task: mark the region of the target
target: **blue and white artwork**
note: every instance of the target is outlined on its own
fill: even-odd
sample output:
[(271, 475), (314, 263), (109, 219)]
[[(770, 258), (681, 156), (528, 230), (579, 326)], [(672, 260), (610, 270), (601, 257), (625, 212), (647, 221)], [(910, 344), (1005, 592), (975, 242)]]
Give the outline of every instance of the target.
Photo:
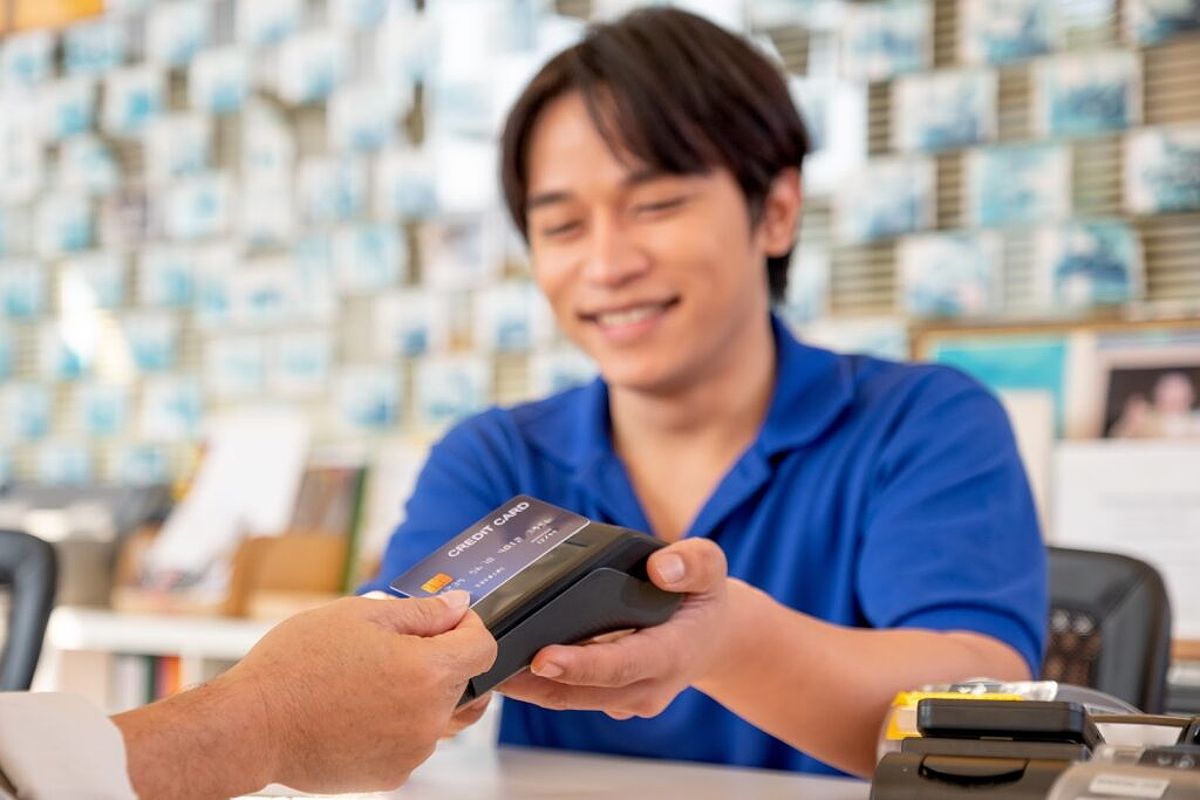
[(96, 81), (90, 78), (64, 78), (40, 88), (38, 94), (39, 113), (43, 136), (52, 142), (80, 135), (90, 130), (94, 125), (96, 113)]
[(1200, 124), (1185, 124), (1141, 129), (1127, 134), (1125, 139), (1124, 184), (1125, 208), (1136, 214), (1178, 213), (1200, 210)]
[(528, 352), (549, 341), (554, 331), (553, 317), (544, 297), (533, 282), (504, 282), (475, 291), (473, 313), (475, 345), (485, 351), (504, 352)]
[(208, 115), (201, 112), (184, 112), (161, 117), (149, 124), (145, 133), (144, 146), (145, 168), (147, 177), (154, 182), (166, 182), (203, 173), (211, 166), (213, 158), (212, 121)]
[(105, 82), (103, 120), (105, 131), (116, 136), (131, 136), (141, 133), (149, 122), (162, 114), (166, 105), (166, 85), (165, 74), (160, 68), (145, 64), (106, 74)]
[(139, 278), (139, 301), (145, 307), (184, 309), (193, 303), (197, 264), (197, 254), (194, 248), (182, 246), (153, 246), (143, 250), (140, 263)]
[(381, 150), (395, 139), (399, 125), (399, 114), (411, 99), (398, 96), (394, 83), (375, 82), (349, 85), (336, 89), (330, 97), (327, 107), (327, 130), (330, 147), (335, 151), (373, 152)]
[(231, 277), (237, 269), (240, 257), (234, 247), (226, 245), (218, 245), (203, 249), (198, 256), (194, 282), (194, 302), (195, 320), (200, 328), (206, 330), (220, 329), (229, 324), (232, 316), (232, 294)]
[(329, 8), (331, 21), (334, 25), (355, 30), (367, 31), (372, 30), (385, 20), (391, 4), (390, 0), (331, 0)]
[(385, 150), (377, 159), (375, 168), (376, 212), (387, 219), (423, 219), (433, 216), (437, 210), (437, 195), (434, 182), (435, 178), (431, 159), (421, 151), (404, 148)]
[(591, 358), (576, 348), (563, 346), (548, 350), (539, 350), (530, 357), (530, 397), (541, 398), (591, 382), (598, 374), (597, 364)]
[(447, 347), (450, 339), (449, 321), (450, 317), (449, 299), (446, 295), (421, 289), (404, 289), (384, 294), (375, 301), (373, 311), (376, 347), (378, 354), (386, 358), (413, 357), (440, 351)]
[(93, 321), (86, 317), (43, 323), (39, 331), (38, 359), (41, 376), (50, 381), (66, 382), (79, 380), (91, 372), (95, 357), (95, 347), (98, 336), (98, 331)]
[(265, 386), (267, 365), (265, 344), (262, 339), (256, 337), (212, 338), (206, 343), (204, 359), (205, 384), (212, 395), (222, 399), (236, 399), (261, 394)]
[(1061, 45), (1063, 37), (1056, 4), (1039, 0), (961, 0), (959, 5), (961, 22), (960, 55), (964, 63), (999, 65), (1014, 63), (1050, 53)]
[(204, 407), (201, 389), (198, 381), (193, 377), (162, 376), (150, 378), (144, 382), (142, 390), (140, 422), (141, 436), (153, 441), (186, 441), (196, 439), (201, 431)]
[(302, 212), (308, 221), (318, 224), (347, 221), (364, 215), (366, 209), (367, 177), (367, 163), (360, 155), (309, 159), (301, 163), (299, 193)]
[(170, 459), (166, 448), (161, 446), (137, 443), (130, 443), (120, 446), (114, 460), (112, 479), (122, 485), (144, 486), (169, 483), (171, 479)]
[(275, 257), (247, 262), (243, 269), (230, 276), (231, 322), (241, 327), (255, 329), (269, 328), (295, 320), (297, 316), (297, 299), (301, 290), (296, 281), (296, 271), (287, 257)]
[(241, 120), (241, 149), (242, 177), (248, 181), (268, 182), (278, 184), (292, 180), (296, 155), (294, 136), (285, 118), (274, 109), (260, 104), (256, 104), (247, 108)]
[(360, 432), (371, 432), (389, 429), (398, 423), (401, 412), (401, 374), (392, 367), (377, 367), (364, 366), (343, 368), (336, 377), (334, 389), (334, 405), (337, 421), (343, 429)]
[(95, 222), (90, 200), (85, 194), (75, 191), (45, 195), (37, 210), (35, 241), (36, 250), (39, 255), (49, 258), (85, 250), (92, 246), (95, 233)]
[(110, 438), (121, 434), (125, 429), (128, 418), (129, 392), (126, 387), (108, 384), (91, 383), (79, 386), (75, 393), (75, 411), (79, 428), (89, 437)]
[(75, 485), (87, 483), (92, 480), (92, 457), (86, 445), (74, 442), (48, 442), (39, 446), (37, 452), (37, 480), (43, 483), (53, 485)]
[[(245, 104), (250, 91), (251, 79), (250, 54), (236, 45), (201, 51), (193, 59), (188, 71), (188, 93), (189, 103), (194, 109), (220, 115), (229, 114), (239, 111)], [(238, 7), (249, 6), (254, 3), (241, 3)]]
[(47, 276), (37, 262), (29, 261), (7, 261), (0, 264), (0, 310), (6, 318), (13, 320), (28, 320), (40, 316), (46, 307), (47, 293)]
[(164, 225), (167, 236), (179, 240), (189, 241), (220, 236), (230, 230), (233, 198), (233, 184), (229, 175), (221, 172), (211, 172), (181, 180), (167, 191)]
[(867, 150), (868, 91), (866, 85), (827, 78), (809, 78), (789, 77), (790, 94), (801, 116), (808, 134), (810, 150), (805, 159), (802, 178), (806, 195), (828, 194), (844, 176), (861, 167), (866, 160)]
[(968, 155), (966, 167), (967, 218), (971, 224), (983, 227), (996, 227), (1033, 224), (1067, 217), (1071, 212), (1071, 156), (1066, 146), (1055, 144), (1023, 144), (999, 146), (971, 151)]
[(44, 146), (38, 128), (36, 114), (20, 115), (0, 115), (0, 203), (21, 204), (33, 201), (46, 183)]
[(1113, 220), (1095, 220), (1048, 227), (1039, 231), (1035, 243), (1035, 281), (1039, 298), (1045, 306), (1056, 308), (1082, 308), (1123, 303), (1138, 299), (1142, 292), (1143, 262), (1140, 242), (1134, 229), (1125, 222)]
[(31, 215), (27, 208), (19, 206), (0, 206), (0, 259), (14, 256), (27, 255), (32, 248), (32, 232)]
[(1000, 310), (1002, 306), (1002, 237), (996, 232), (963, 233), (953, 232), (907, 237), (901, 241), (898, 250), (899, 296), (901, 309), (911, 315), (922, 317), (944, 317), (977, 316)]
[(1126, 30), (1137, 43), (1144, 45), (1152, 45), (1164, 42), (1179, 35), (1200, 30), (1200, 0), (1125, 0), (1124, 5)]
[(289, 398), (310, 397), (322, 394), (329, 385), (333, 359), (333, 339), (328, 331), (305, 331), (280, 335), (274, 342), (273, 354), (268, 373), (268, 384), (271, 394)]
[(889, 79), (899, 74), (925, 69), (932, 65), (932, 8), (926, 0), (886, 0), (886, 2), (848, 4), (841, 39), (843, 75), (852, 81), (877, 81)]
[(180, 329), (179, 318), (167, 313), (140, 313), (127, 316), (120, 322), (130, 361), (141, 374), (165, 373), (177, 366)]
[(906, 361), (909, 357), (910, 344), (908, 334), (908, 320), (903, 317), (830, 317), (821, 318), (801, 327), (797, 333), (802, 340), (810, 344), (843, 353), (859, 353), (894, 361)]
[(788, 272), (787, 286), (783, 304), (776, 309), (791, 325), (801, 325), (826, 315), (830, 308), (830, 256), (828, 250), (799, 246), (793, 250)]
[(850, 244), (874, 241), (931, 228), (934, 223), (935, 165), (929, 158), (893, 158), (869, 162), (865, 168), (847, 177), (834, 192), (834, 229), (839, 241)]
[(13, 375), (14, 342), (12, 329), (2, 325), (0, 328), (0, 383), (8, 380)]
[(966, 147), (995, 140), (997, 133), (997, 74), (989, 70), (970, 70), (966, 71), (947, 71), (899, 77), (892, 85), (893, 111), (893, 144), (896, 149), (907, 152), (933, 152)]
[(1137, 54), (1131, 51), (1112, 51), (1058, 56), (1039, 61), (1034, 68), (1034, 110), (1035, 128), (1039, 135), (1065, 137), (1093, 135), (1129, 127), (1140, 122), (1142, 96), (1140, 63)]
[(397, 226), (384, 223), (361, 225), (340, 229), (332, 236), (333, 261), (335, 265), (338, 287), (343, 294), (358, 294), (374, 292), (393, 286), (404, 279), (407, 273), (407, 249), (401, 236), (402, 230)]
[(60, 145), (59, 158), (59, 183), (63, 188), (81, 191), (90, 195), (103, 195), (116, 191), (121, 179), (119, 166), (110, 146), (100, 137), (88, 134), (64, 140)]
[(302, 21), (303, 7), (302, 0), (253, 0), (253, 2), (241, 2), (236, 5), (235, 29), (238, 41), (254, 46), (278, 45), (299, 29)]
[(422, 224), (419, 233), (422, 255), (422, 281), (429, 287), (441, 290), (469, 290), (498, 280), (503, 267), (505, 242), (504, 230), (492, 214), (462, 214), (458, 215), (443, 215)]
[(481, 356), (467, 355), (427, 357), (418, 362), (415, 383), (416, 404), (419, 425), (433, 429), (439, 429), (479, 412), (492, 402), (492, 370), (490, 362)]
[(34, 30), (9, 35), (0, 40), (0, 83), (10, 87), (31, 87), (46, 81), (53, 73), (54, 34), (46, 30)]
[(99, 75), (117, 68), (125, 59), (128, 45), (128, 37), (125, 21), (114, 17), (105, 17), (94, 21), (72, 26), (63, 32), (64, 56), (64, 65), (68, 75)]
[(60, 276), (60, 306), (64, 311), (96, 308), (113, 309), (123, 305), (126, 293), (126, 266), (121, 256), (111, 251), (96, 251), (64, 260)]
[(297, 226), (296, 211), (291, 179), (269, 180), (246, 179), (239, 186), (239, 212), (236, 216), (235, 223), (236, 230), (249, 248), (285, 247), (294, 240)]
[(276, 91), (284, 101), (294, 104), (312, 103), (327, 98), (346, 75), (349, 67), (349, 56), (346, 39), (334, 30), (317, 30), (290, 37), (279, 47)]
[[(149, 60), (173, 67), (185, 66), (201, 50), (210, 43), (212, 32), (212, 4), (206, 0), (176, 0), (176, 2), (155, 4), (147, 13), (146, 24), (146, 55)], [(244, 3), (238, 5), (251, 5), (254, 3)]]
[(51, 428), (51, 396), (48, 386), (41, 384), (22, 381), (7, 383), (0, 387), (0, 407), (3, 411), (3, 424), (9, 437), (21, 441), (35, 441), (46, 438)]

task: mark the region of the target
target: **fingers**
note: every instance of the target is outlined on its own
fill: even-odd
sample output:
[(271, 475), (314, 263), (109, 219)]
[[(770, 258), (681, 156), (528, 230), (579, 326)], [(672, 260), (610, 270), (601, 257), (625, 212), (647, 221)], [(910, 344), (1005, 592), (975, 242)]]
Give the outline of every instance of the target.
[(668, 705), (672, 696), (658, 691), (652, 681), (644, 681), (618, 690), (583, 686), (569, 686), (524, 672), (506, 680), (498, 689), (504, 696), (530, 703), (552, 710), (578, 710), (601, 711), (616, 719), (627, 719), (634, 716), (643, 717), (656, 716)]
[(659, 639), (633, 634), (616, 641), (578, 646), (552, 646), (542, 649), (532, 660), (530, 671), (535, 675), (569, 685), (619, 688), (668, 672), (671, 655)]
[(371, 602), (371, 614), (379, 614), (397, 633), (421, 636), (434, 636), (452, 629), (461, 621), (468, 612), (469, 594), (461, 591), (453, 591), (429, 598), (409, 599), (393, 598), (387, 601)]
[(467, 678), (481, 674), (489, 669), (495, 661), (497, 654), (497, 643), (478, 615), (468, 610), (454, 628), (431, 639), (429, 643), (442, 651), (444, 657)]
[(703, 593), (716, 587), (728, 575), (725, 555), (718, 545), (707, 539), (695, 538), (682, 540), (659, 550), (650, 556), (647, 567), (652, 582), (660, 588), (674, 592)]

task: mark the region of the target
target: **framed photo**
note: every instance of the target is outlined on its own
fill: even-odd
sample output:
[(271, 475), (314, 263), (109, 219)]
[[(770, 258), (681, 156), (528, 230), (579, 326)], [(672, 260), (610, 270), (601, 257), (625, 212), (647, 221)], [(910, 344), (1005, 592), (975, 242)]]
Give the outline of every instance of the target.
[(468, 214), (485, 213), (497, 205), (499, 192), (496, 180), (480, 180), (480, 176), (497, 174), (498, 148), (495, 140), (489, 136), (438, 136), (425, 147), (433, 156), (436, 199), (438, 209), (448, 214)]
[[(228, 114), (238, 111), (245, 105), (251, 86), (250, 54), (236, 45), (201, 51), (192, 59), (188, 72), (188, 98), (192, 109), (220, 115)], [(255, 3), (242, 3), (238, 7), (255, 5)]]
[(40, 376), (49, 381), (67, 382), (79, 380), (91, 372), (95, 356), (95, 343), (99, 337), (96, 323), (94, 319), (65, 322), (53, 321), (43, 323), (39, 330), (38, 360)]
[(31, 216), (28, 210), (24, 207), (12, 206), (8, 207), (0, 206), (0, 259), (13, 256), (28, 255), (32, 249)]
[(0, 82), (8, 86), (28, 88), (44, 82), (53, 74), (53, 58), (55, 42), (54, 34), (48, 30), (31, 30), (6, 36), (0, 46)]
[(164, 223), (165, 231), (170, 238), (188, 241), (219, 236), (228, 232), (231, 226), (234, 187), (230, 176), (222, 172), (212, 172), (187, 178), (173, 185), (167, 192)]
[(0, 264), (0, 308), (6, 318), (13, 320), (29, 320), (42, 315), (46, 306), (47, 276), (38, 263), (30, 261), (8, 261)]
[(1122, 221), (1098, 220), (1086, 222), (1076, 222), (1040, 229), (1035, 240), (1035, 279), (1038, 295), (1044, 305), (1059, 308), (1076, 308), (1125, 303), (1139, 298), (1142, 290), (1143, 268), (1141, 247), (1136, 232)]
[(109, 145), (97, 136), (86, 134), (62, 141), (59, 156), (59, 184), (65, 189), (83, 192), (89, 195), (104, 195), (113, 192), (121, 182), (120, 169)]
[(149, 122), (162, 114), (166, 104), (166, 84), (165, 75), (161, 68), (146, 64), (108, 73), (105, 78), (103, 121), (105, 131), (113, 135), (128, 137), (142, 132)]
[(140, 426), (142, 436), (147, 439), (162, 442), (195, 440), (201, 433), (204, 406), (199, 382), (195, 377), (172, 376), (161, 376), (147, 379), (142, 387)]
[(13, 373), (13, 364), (15, 344), (13, 330), (5, 325), (0, 325), (0, 384), (10, 379)]
[(244, 328), (261, 330), (290, 322), (295, 316), (297, 290), (294, 269), (285, 256), (267, 259), (259, 259), (228, 276), (229, 301), (230, 307), (229, 320), (231, 324)]
[(179, 0), (168, 4), (156, 4), (148, 10), (146, 18), (146, 56), (151, 61), (172, 67), (178, 67), (188, 64), (198, 52), (209, 44), (212, 33), (211, 4), (203, 0)]
[(553, 314), (537, 286), (531, 282), (505, 282), (482, 288), (474, 293), (474, 310), (472, 316), (475, 325), (473, 341), (477, 347), (489, 352), (529, 352), (552, 339), (555, 328)]
[(193, 303), (197, 265), (197, 252), (194, 248), (185, 246), (156, 246), (143, 249), (140, 262), (138, 296), (141, 304), (148, 307), (181, 309), (189, 307)]
[(359, 225), (341, 229), (335, 232), (332, 238), (333, 261), (339, 290), (345, 294), (360, 294), (374, 292), (394, 286), (406, 279), (408, 270), (407, 244), (402, 235), (402, 230), (398, 225), (382, 223)]
[(399, 116), (403, 108), (411, 103), (411, 96), (407, 98), (400, 96), (397, 82), (361, 83), (339, 87), (331, 94), (327, 107), (327, 133), (331, 149), (336, 151), (375, 152), (392, 143), (397, 133)]
[(789, 268), (786, 294), (781, 310), (785, 319), (794, 326), (803, 325), (827, 315), (830, 309), (830, 285), (831, 259), (827, 250), (801, 246), (794, 248)]
[(74, 412), (77, 426), (87, 437), (110, 438), (121, 434), (126, 426), (128, 415), (128, 390), (122, 386), (94, 383), (79, 385), (74, 394)]
[(141, 374), (151, 374), (168, 372), (177, 366), (180, 330), (180, 321), (177, 316), (165, 313), (140, 313), (126, 316), (121, 323), (130, 361)]
[(334, 380), (334, 404), (337, 420), (343, 429), (360, 432), (371, 432), (389, 429), (396, 425), (401, 415), (401, 374), (392, 367), (359, 366), (342, 368)]
[(367, 165), (364, 157), (344, 155), (340, 157), (313, 158), (303, 161), (300, 166), (299, 198), (301, 211), (305, 219), (314, 224), (324, 224), (348, 221), (364, 215), (366, 210), (367, 174)]
[(349, 68), (346, 38), (334, 31), (327, 29), (307, 32), (291, 36), (280, 45), (278, 56), (278, 73), (276, 79), (276, 91), (284, 101), (293, 104), (311, 103), (327, 98), (344, 78)]
[(1087, 136), (1125, 128), (1140, 123), (1142, 116), (1142, 94), (1140, 64), (1137, 54), (1131, 51), (1118, 50), (1105, 52), (1066, 55), (1043, 59), (1036, 63), (1033, 71), (1035, 130), (1039, 135), (1057, 137)]
[(995, 140), (997, 133), (997, 74), (991, 70), (940, 71), (922, 75), (901, 76), (892, 85), (893, 113), (893, 147), (905, 152), (933, 152), (960, 148)]
[(1200, 124), (1187, 124), (1142, 129), (1126, 133), (1124, 145), (1124, 200), (1126, 209), (1135, 214), (1175, 213), (1200, 210)]
[(144, 145), (145, 169), (147, 177), (152, 182), (165, 182), (202, 173), (209, 169), (212, 163), (212, 118), (203, 112), (183, 112), (161, 117), (148, 124), (145, 134)]
[(8, 204), (23, 204), (33, 201), (46, 183), (46, 174), (44, 148), (35, 116), (30, 114), (0, 116), (0, 202)]
[(230, 324), (232, 313), (232, 277), (241, 264), (240, 251), (231, 243), (223, 243), (202, 248), (197, 251), (193, 288), (193, 307), (197, 326), (203, 330), (221, 329)]
[(1057, 16), (1056, 5), (1039, 0), (960, 0), (960, 57), (965, 63), (998, 65), (1012, 63), (1047, 54), (1059, 48), (1063, 39)]
[(374, 304), (373, 315), (376, 349), (380, 356), (388, 358), (419, 356), (443, 351), (450, 343), (450, 298), (445, 294), (418, 288), (389, 292), (379, 297)]
[(42, 135), (50, 141), (57, 141), (85, 133), (93, 127), (96, 114), (96, 81), (90, 78), (64, 78), (39, 88), (37, 101)]
[(898, 250), (900, 306), (907, 314), (924, 317), (978, 316), (997, 311), (1002, 307), (1002, 236), (993, 232), (944, 233), (907, 237), (901, 240)]
[(235, 225), (238, 232), (249, 247), (254, 248), (286, 247), (295, 237), (297, 227), (295, 206), (292, 189), (293, 184), (290, 179), (252, 179), (243, 180), (240, 184), (240, 203)]
[(37, 449), (37, 479), (43, 483), (53, 485), (75, 485), (89, 482), (92, 477), (92, 456), (87, 445), (73, 442), (54, 441), (41, 444)]
[(887, 0), (868, 4), (847, 4), (845, 22), (842, 28), (842, 70), (845, 77), (851, 80), (863, 82), (887, 80), (899, 74), (926, 69), (932, 65), (932, 7), (923, 0)]
[(262, 104), (253, 104), (247, 108), (241, 119), (240, 129), (241, 159), (241, 176), (243, 180), (276, 183), (290, 182), (293, 178), (296, 154), (295, 137), (286, 119), (275, 109)]
[(1071, 211), (1071, 158), (1069, 150), (1064, 145), (1050, 144), (996, 146), (968, 152), (966, 165), (968, 219), (971, 224), (981, 227), (998, 227), (1034, 224), (1067, 217)]
[(392, 148), (381, 153), (375, 165), (375, 211), (383, 218), (404, 220), (429, 218), (437, 212), (437, 198), (434, 169), (429, 155), (418, 150), (403, 148)]
[(87, 196), (77, 191), (46, 195), (37, 208), (35, 243), (37, 253), (46, 258), (50, 258), (87, 249), (94, 243), (95, 227), (91, 203)]
[(249, 3), (240, 3), (236, 6), (235, 29), (238, 41), (254, 46), (267, 46), (280, 44), (289, 36), (299, 30), (302, 20), (303, 5), (302, 0), (255, 0)]
[(274, 341), (268, 371), (268, 387), (273, 394), (291, 398), (316, 396), (324, 392), (329, 383), (334, 352), (332, 335), (326, 331), (306, 331), (279, 335)]
[(1200, 0), (1126, 0), (1124, 4), (1124, 22), (1127, 36), (1140, 45), (1154, 45), (1168, 40), (1178, 35), (1200, 30)]
[(6, 383), (0, 387), (0, 407), (3, 411), (3, 416), (6, 433), (10, 439), (27, 442), (44, 439), (51, 432), (51, 395), (48, 387), (43, 384), (24, 381)]
[(113, 461), (110, 479), (124, 485), (144, 486), (168, 483), (172, 477), (169, 453), (165, 447), (157, 445), (138, 443), (127, 443), (119, 446)]
[(385, 20), (391, 4), (389, 0), (332, 0), (330, 7), (330, 14), (331, 22), (337, 26), (354, 30), (368, 31), (374, 29)]
[(504, 235), (500, 221), (493, 214), (468, 214), (464, 215), (444, 215), (422, 224), (419, 233), (423, 263), (422, 281), (431, 288), (442, 290), (467, 290), (496, 281), (503, 269)]
[(567, 346), (561, 346), (548, 350), (539, 350), (532, 355), (529, 361), (531, 398), (541, 398), (567, 390), (573, 387), (587, 384), (597, 376), (598, 370), (594, 361), (584, 353), (576, 348)]
[(211, 394), (223, 400), (236, 399), (262, 394), (265, 386), (267, 366), (266, 349), (262, 339), (255, 337), (214, 338), (206, 342), (204, 358), (204, 378), (206, 387)]
[(414, 388), (416, 396), (418, 423), (424, 428), (441, 429), (471, 414), (481, 412), (492, 400), (492, 369), (488, 360), (473, 354), (438, 357), (427, 357), (418, 362)]
[(114, 17), (102, 17), (96, 21), (73, 25), (63, 32), (63, 64), (68, 75), (97, 75), (116, 69), (126, 58), (128, 39), (125, 21)]
[(872, 161), (863, 169), (846, 178), (835, 192), (833, 205), (835, 234), (840, 242), (847, 244), (859, 244), (919, 231), (933, 226), (935, 211), (935, 164), (930, 158), (894, 158)]

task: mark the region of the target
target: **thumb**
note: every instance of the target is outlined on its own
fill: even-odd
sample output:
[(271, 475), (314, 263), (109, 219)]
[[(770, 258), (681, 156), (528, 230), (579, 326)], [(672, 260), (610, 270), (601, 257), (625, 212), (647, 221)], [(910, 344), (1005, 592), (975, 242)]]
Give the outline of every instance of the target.
[(464, 591), (456, 590), (428, 598), (406, 599), (389, 599), (375, 604), (382, 612), (382, 619), (398, 633), (427, 637), (438, 635), (454, 628), (468, 612), (469, 594)]
[(667, 591), (697, 594), (713, 590), (724, 580), (727, 574), (727, 565), (725, 555), (718, 545), (708, 539), (686, 539), (662, 548), (651, 555), (646, 566), (654, 585)]
[(498, 649), (496, 641), (478, 615), (473, 612), (467, 612), (453, 629), (430, 640), (432, 644), (442, 649), (449, 661), (462, 671), (465, 679), (481, 674), (491, 668), (496, 659)]

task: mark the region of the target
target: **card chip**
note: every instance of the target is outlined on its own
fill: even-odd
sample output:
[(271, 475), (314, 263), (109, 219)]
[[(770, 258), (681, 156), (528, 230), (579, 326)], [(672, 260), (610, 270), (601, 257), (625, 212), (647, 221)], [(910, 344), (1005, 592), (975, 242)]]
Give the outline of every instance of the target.
[(439, 573), (421, 585), (421, 589), (430, 594), (435, 594), (454, 580), (450, 575), (443, 573)]

